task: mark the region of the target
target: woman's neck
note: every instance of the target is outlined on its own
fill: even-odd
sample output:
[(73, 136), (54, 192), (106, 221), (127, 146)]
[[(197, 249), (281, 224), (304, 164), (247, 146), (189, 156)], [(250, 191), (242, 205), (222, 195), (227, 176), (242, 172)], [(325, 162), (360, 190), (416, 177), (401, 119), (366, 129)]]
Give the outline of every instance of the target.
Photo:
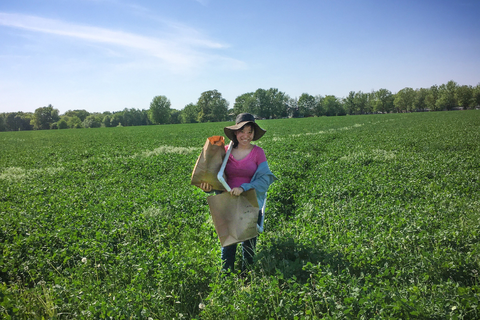
[(237, 147), (238, 150), (249, 150), (253, 148), (253, 145), (249, 144), (245, 146), (243, 146), (239, 144)]

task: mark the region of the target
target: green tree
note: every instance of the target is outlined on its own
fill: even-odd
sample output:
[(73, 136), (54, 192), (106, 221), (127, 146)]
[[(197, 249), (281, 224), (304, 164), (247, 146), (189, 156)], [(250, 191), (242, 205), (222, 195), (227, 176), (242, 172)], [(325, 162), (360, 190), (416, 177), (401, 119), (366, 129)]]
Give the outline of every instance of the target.
[(343, 108), (341, 107), (340, 102), (334, 95), (326, 95), (324, 99), (323, 103), (326, 113), (327, 116), (335, 116), (340, 115), (345, 113)]
[(82, 122), (78, 116), (70, 116), (72, 117), (68, 117), (67, 123), (69, 128), (81, 128), (83, 127)]
[(111, 125), (111, 115), (107, 115), (109, 114), (105, 115), (102, 121), (102, 124), (106, 127), (110, 127)]
[(15, 112), (13, 113), (8, 113), (4, 115), (4, 121), (5, 131), (31, 130), (33, 129), (33, 122), (32, 124), (33, 114), (31, 113)]
[(150, 121), (154, 124), (165, 124), (169, 123), (171, 110), (170, 108), (171, 104), (169, 99), (165, 96), (155, 96), (152, 101), (150, 105), (149, 113), (149, 117)]
[(173, 109), (171, 110), (170, 119), (170, 123), (173, 124), (177, 124), (181, 123), (181, 111), (179, 110)]
[(6, 131), (5, 114), (6, 113), (1, 113), (0, 116), (0, 132), (2, 131)]
[[(33, 118), (33, 113), (29, 113), (19, 112), (18, 111), (17, 116), (21, 119), (19, 120), (20, 126), (19, 130), (32, 130), (33, 128), (32, 124), (31, 126), (31, 121)], [(57, 119), (58, 115), (58, 109), (57, 112), (57, 116), (55, 116), (55, 119)]]
[(387, 113), (393, 110), (394, 104), (394, 97), (391, 91), (383, 88), (376, 91), (375, 95), (376, 99), (375, 108), (374, 110), (377, 112)]
[(198, 118), (198, 114), (199, 112), (196, 104), (190, 103), (184, 107), (181, 112), (180, 119), (181, 117), (181, 123), (196, 123)]
[(336, 98), (338, 103), (337, 112), (336, 116), (345, 116), (346, 114), (346, 113), (343, 103), (341, 99)]
[(125, 126), (135, 126), (146, 125), (148, 122), (148, 114), (147, 112), (147, 117), (145, 117), (145, 113), (142, 111), (138, 109), (132, 108), (131, 109), (125, 108), (121, 113), (123, 117), (122, 125)]
[(354, 103), (358, 114), (365, 114), (367, 110), (368, 96), (368, 94), (361, 92), (363, 91), (359, 91), (355, 93), (354, 99)]
[(413, 106), (414, 110), (419, 111), (425, 111), (427, 108), (426, 97), (428, 96), (429, 92), (429, 90), (425, 88), (421, 88), (416, 90), (415, 91), (415, 97)]
[(122, 126), (134, 126), (135, 119), (133, 113), (127, 108), (123, 108), (125, 109), (121, 111), (121, 113), (123, 117)]
[(46, 107), (37, 108), (34, 113), (31, 122), (32, 125), (35, 130), (41, 130), (50, 129), (51, 124), (58, 121), (59, 119), (59, 113), (58, 109), (54, 109), (52, 105), (49, 105)]
[(143, 118), (142, 123), (144, 123), (146, 125), (151, 125), (152, 123), (149, 118), (148, 116), (149, 110), (147, 109), (143, 109), (141, 110), (142, 116), (142, 120)]
[(276, 88), (271, 88), (267, 90), (259, 88), (256, 91), (253, 96), (254, 97), (253, 108), (254, 112), (249, 112), (256, 115), (261, 118), (267, 118), (265, 119), (288, 117), (288, 104), (287, 104), (289, 97), (285, 93), (280, 91)]
[(374, 112), (376, 103), (376, 96), (374, 91), (371, 92), (366, 94), (367, 100), (366, 98), (365, 112), (368, 114), (370, 114)]
[(245, 93), (241, 95), (236, 97), (233, 109), (234, 114), (238, 115), (238, 114), (246, 112), (247, 113), (256, 114), (257, 112), (256, 108), (257, 106), (256, 100), (253, 92), (249, 92), (251, 93)]
[(415, 100), (415, 93), (414, 89), (407, 87), (398, 92), (395, 96), (394, 103), (395, 108), (397, 112), (410, 111), (414, 110), (413, 109), (413, 105)]
[(111, 117), (110, 122), (110, 126), (112, 127), (116, 127), (122, 124), (123, 122), (123, 117), (122, 113), (118, 112), (115, 112)]
[(17, 114), (15, 113), (9, 113), (6, 115), (5, 122), (7, 131), (16, 131), (19, 129), (19, 125), (17, 122), (17, 118), (16, 120)]
[(350, 91), (348, 96), (345, 98), (344, 99), (344, 107), (346, 112), (351, 115), (356, 114), (357, 114), (358, 110), (358, 106), (356, 104), (356, 97), (355, 99), (356, 94), (354, 91)]
[(288, 116), (291, 117), (295, 118), (299, 117), (298, 104), (298, 99), (296, 98), (288, 98), (286, 104), (287, 104), (287, 108)]
[(474, 107), (476, 107), (480, 106), (480, 83), (474, 88), (473, 93)]
[(464, 86), (459, 86), (456, 90), (456, 100), (458, 101), (458, 105), (463, 108), (466, 109), (474, 108), (475, 106), (474, 94), (474, 90), (472, 86), (462, 85)]
[(272, 113), (272, 108), (270, 98), (268, 94), (267, 90), (259, 88), (255, 91), (254, 95), (255, 101), (255, 108), (256, 112), (254, 114), (261, 118), (265, 118), (267, 119), (271, 117)]
[(316, 95), (315, 98), (314, 115), (317, 116), (321, 116), (325, 115), (325, 112), (323, 104), (324, 100), (324, 97), (320, 95)]
[(101, 121), (96, 115), (92, 114), (88, 116), (87, 116), (83, 122), (83, 127), (86, 128), (97, 128), (101, 127)]
[(315, 112), (314, 113), (315, 107), (315, 100), (314, 96), (310, 95), (307, 93), (303, 93), (300, 97), (298, 101), (298, 105), (299, 113), (300, 116), (304, 116), (306, 117), (313, 116)]
[(432, 85), (428, 90), (428, 92), (425, 98), (425, 102), (426, 108), (430, 110), (431, 111), (436, 111), (437, 109), (436, 102), (438, 99), (438, 86), (436, 85)]
[(80, 120), (82, 123), (88, 115), (90, 115), (91, 114), (87, 111), (82, 109), (83, 110), (68, 110), (64, 115), (69, 117), (77, 116)]
[(228, 111), (228, 107), (229, 103), (222, 97), (221, 93), (216, 90), (210, 90), (202, 93), (197, 103), (197, 107), (199, 111), (198, 116), (198, 122), (211, 122), (224, 121), (227, 119)]
[(67, 121), (63, 118), (61, 119), (57, 122), (57, 128), (60, 129), (67, 129), (68, 127)]
[(259, 88), (255, 91), (254, 95), (255, 101), (255, 112), (254, 114), (261, 118), (269, 118), (270, 116), (270, 102), (267, 95), (267, 91), (264, 89)]
[(442, 110), (451, 110), (458, 106), (456, 96), (456, 91), (458, 86), (456, 82), (452, 80), (447, 83), (448, 84), (443, 84), (439, 86), (438, 93), (438, 98), (436, 102), (436, 105), (437, 109)]
[(284, 92), (280, 91), (276, 88), (269, 88), (271, 89), (267, 90), (267, 95), (269, 99), (270, 111), (270, 118), (283, 118), (288, 116), (287, 107), (287, 103), (288, 97)]

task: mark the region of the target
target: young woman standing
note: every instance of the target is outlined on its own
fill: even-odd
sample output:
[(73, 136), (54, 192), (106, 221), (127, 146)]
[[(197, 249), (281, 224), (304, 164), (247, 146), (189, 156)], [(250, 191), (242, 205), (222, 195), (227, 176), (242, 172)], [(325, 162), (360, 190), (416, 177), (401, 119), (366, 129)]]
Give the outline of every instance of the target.
[[(229, 192), (235, 196), (239, 196), (245, 191), (255, 188), (258, 204), (261, 209), (266, 199), (266, 193), (270, 184), (277, 179), (270, 170), (268, 166), (267, 160), (263, 149), (250, 143), (261, 138), (266, 133), (255, 121), (254, 116), (248, 113), (242, 113), (237, 116), (235, 125), (223, 128), (226, 135), (233, 143), (233, 148), (231, 152), (225, 168), (225, 173), (228, 183), (232, 190)], [(242, 271), (245, 271), (249, 265), (253, 263), (257, 238), (255, 237), (242, 243), (243, 254)], [(222, 248), (222, 252), (223, 270), (234, 272), (235, 257), (237, 244), (233, 244)], [(211, 185), (204, 183), (200, 187), (207, 192), (213, 191)], [(259, 211), (259, 225), (263, 225), (263, 216)]]

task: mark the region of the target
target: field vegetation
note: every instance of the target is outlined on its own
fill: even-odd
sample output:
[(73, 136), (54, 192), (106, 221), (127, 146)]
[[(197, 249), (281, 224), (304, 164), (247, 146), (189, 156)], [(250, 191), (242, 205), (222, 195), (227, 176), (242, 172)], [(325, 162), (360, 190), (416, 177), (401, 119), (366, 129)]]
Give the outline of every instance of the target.
[(195, 161), (207, 137), (220, 134), (227, 122), (86, 129), (0, 132), (0, 315), (6, 319), (377, 319), (479, 319), (480, 288), (480, 110), (443, 112), (365, 115), (258, 121), (268, 132), (258, 143), (265, 150), (271, 169), (279, 179), (269, 189), (264, 235), (260, 235), (255, 266), (246, 278), (221, 274), (220, 247), (209, 213), (205, 194), (189, 183)]

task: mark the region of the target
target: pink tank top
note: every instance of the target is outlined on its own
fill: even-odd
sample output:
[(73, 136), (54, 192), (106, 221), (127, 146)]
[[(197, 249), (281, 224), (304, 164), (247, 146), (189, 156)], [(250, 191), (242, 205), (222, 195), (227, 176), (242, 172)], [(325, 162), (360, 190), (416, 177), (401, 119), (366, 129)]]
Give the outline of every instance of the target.
[[(261, 147), (255, 146), (253, 148), (247, 156), (241, 160), (236, 160), (231, 153), (229, 159), (225, 168), (225, 173), (227, 178), (227, 182), (231, 188), (240, 187), (244, 183), (250, 183), (251, 180), (258, 167), (259, 164), (267, 160), (264, 151)], [(226, 150), (228, 147), (226, 145)]]

